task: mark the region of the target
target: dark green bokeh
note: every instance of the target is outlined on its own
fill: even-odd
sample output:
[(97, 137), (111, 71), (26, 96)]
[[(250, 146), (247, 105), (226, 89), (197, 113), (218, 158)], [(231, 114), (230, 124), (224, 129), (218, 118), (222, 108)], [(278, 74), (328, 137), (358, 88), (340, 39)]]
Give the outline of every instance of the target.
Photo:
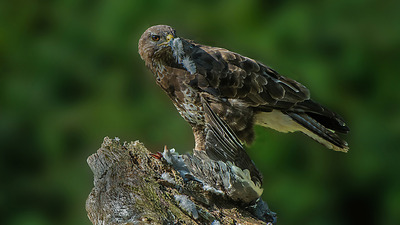
[(400, 1), (342, 0), (297, 2), (293, 1), (167, 1), (163, 0), (139, 1), (106, 0), (98, 1), (45, 1), (17, 0), (0, 2), (0, 137), (1, 149), (0, 224), (20, 225), (31, 224), (90, 224), (83, 206), (92, 186), (92, 176), (85, 159), (98, 148), (104, 136), (117, 136), (126, 141), (138, 139), (153, 151), (161, 151), (164, 145), (175, 148), (182, 153), (191, 149), (193, 142), (190, 128), (178, 114), (168, 98), (156, 85), (137, 53), (137, 41), (145, 29), (154, 24), (168, 24), (175, 27), (179, 35), (206, 44), (224, 47), (263, 62), (284, 74), (301, 82), (310, 88), (313, 98), (344, 116), (352, 130), (347, 138), (351, 148), (348, 154), (330, 151), (300, 134), (284, 134), (258, 127), (256, 141), (248, 150), (265, 177), (264, 198), (279, 217), (279, 224), (335, 225), (372, 224), (394, 225), (400, 223), (400, 172), (398, 143), (400, 139), (400, 24)]

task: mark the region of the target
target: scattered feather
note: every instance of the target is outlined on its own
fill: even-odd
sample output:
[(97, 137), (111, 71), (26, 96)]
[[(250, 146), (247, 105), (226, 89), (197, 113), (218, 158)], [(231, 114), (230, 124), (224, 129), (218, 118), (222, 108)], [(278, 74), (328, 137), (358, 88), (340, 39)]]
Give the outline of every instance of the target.
[(213, 225), (220, 225), (221, 224), (220, 221), (216, 220), (215, 220), (210, 224)]
[(194, 203), (185, 195), (174, 195), (175, 200), (179, 203), (179, 206), (184, 210), (189, 213), (193, 216), (193, 218), (197, 219), (199, 217), (198, 212)]
[(165, 172), (161, 175), (161, 179), (162, 179), (172, 184), (176, 184), (175, 180), (167, 173)]
[(220, 195), (224, 195), (224, 192), (213, 187), (208, 184), (204, 183), (203, 184), (203, 190), (214, 193), (215, 194)]

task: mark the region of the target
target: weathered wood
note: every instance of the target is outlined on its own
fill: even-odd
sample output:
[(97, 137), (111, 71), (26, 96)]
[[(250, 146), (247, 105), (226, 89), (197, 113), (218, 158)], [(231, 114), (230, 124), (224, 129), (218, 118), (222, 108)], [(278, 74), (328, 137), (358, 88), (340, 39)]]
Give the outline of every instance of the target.
[(224, 224), (273, 224), (261, 221), (254, 216), (251, 208), (242, 204), (204, 190), (201, 184), (195, 181), (184, 181), (177, 171), (163, 160), (155, 157), (138, 141), (122, 144), (117, 140), (106, 137), (100, 149), (94, 154), (89, 157), (87, 161), (94, 175), (94, 186), (86, 202), (86, 209), (90, 220), (94, 225), (107, 224)]

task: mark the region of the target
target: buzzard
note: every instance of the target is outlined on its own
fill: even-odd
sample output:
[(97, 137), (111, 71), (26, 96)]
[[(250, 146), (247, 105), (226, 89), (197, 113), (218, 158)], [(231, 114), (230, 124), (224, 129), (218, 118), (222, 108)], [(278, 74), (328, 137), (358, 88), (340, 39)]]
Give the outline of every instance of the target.
[(206, 150), (207, 134), (206, 113), (213, 113), (224, 122), (240, 141), (246, 143), (251, 143), (254, 137), (253, 125), (259, 125), (283, 132), (291, 132), (300, 131), (330, 149), (338, 151), (347, 152), (349, 148), (347, 143), (339, 137), (336, 133), (347, 133), (349, 129), (342, 118), (338, 115), (311, 99), (309, 90), (299, 82), (283, 76), (274, 70), (260, 62), (223, 48), (202, 45), (190, 40), (178, 37), (175, 30), (171, 27), (166, 25), (157, 25), (149, 28), (143, 33), (138, 43), (139, 53), (146, 65), (153, 73), (159, 86), (166, 92), (181, 115), (192, 127), (195, 138), (195, 150)]

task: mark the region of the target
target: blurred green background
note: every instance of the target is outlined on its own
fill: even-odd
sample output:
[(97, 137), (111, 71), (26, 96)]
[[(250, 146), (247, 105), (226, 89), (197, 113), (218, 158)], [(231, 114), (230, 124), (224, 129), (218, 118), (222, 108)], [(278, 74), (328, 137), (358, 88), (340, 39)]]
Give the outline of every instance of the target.
[(388, 225), (400, 224), (400, 153), (398, 145), (400, 138), (400, 1), (354, 0), (290, 1), (233, 0), (227, 1), (179, 1), (65, 0), (53, 1), (16, 0), (0, 2), (0, 175), (0, 225), (90, 224), (85, 212), (85, 200), (92, 187), (92, 175), (85, 159), (100, 147), (104, 136), (119, 137), (122, 141), (141, 140), (151, 151), (161, 151), (164, 145), (175, 148), (182, 153), (191, 150), (194, 144), (190, 128), (177, 112), (165, 94), (156, 86), (153, 76), (145, 67), (137, 52), (137, 41), (146, 28), (156, 24), (168, 24), (176, 28), (179, 35), (205, 44), (223, 47), (261, 61), (285, 75), (295, 79), (309, 87), (313, 98), (341, 114), (348, 122), (352, 132), (346, 137), (351, 147), (348, 154), (331, 151), (300, 134), (284, 134), (262, 128), (256, 128), (257, 138), (248, 151), (265, 176), (264, 197), (273, 211), (278, 213), (280, 225), (298, 224), (317, 225), (383, 224)]

